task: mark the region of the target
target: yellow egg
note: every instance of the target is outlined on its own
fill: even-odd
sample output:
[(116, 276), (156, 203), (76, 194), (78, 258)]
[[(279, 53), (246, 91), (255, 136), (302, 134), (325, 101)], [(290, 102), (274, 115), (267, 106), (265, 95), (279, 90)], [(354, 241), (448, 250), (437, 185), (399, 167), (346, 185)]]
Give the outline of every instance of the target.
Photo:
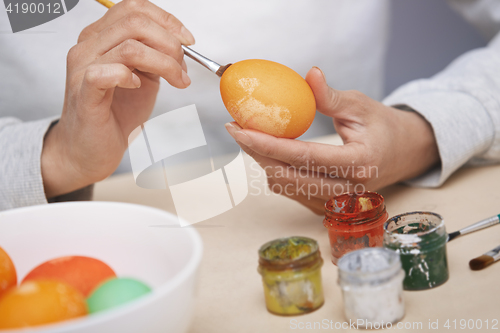
[(220, 86), (221, 96), (225, 106), (233, 118), (242, 128), (258, 130), (277, 137), (288, 138), (295, 138), (303, 134), (311, 125), (315, 115), (316, 107), (314, 95), (307, 82), (297, 73), (288, 67), (272, 61), (251, 59), (238, 62), (230, 66), (221, 77)]

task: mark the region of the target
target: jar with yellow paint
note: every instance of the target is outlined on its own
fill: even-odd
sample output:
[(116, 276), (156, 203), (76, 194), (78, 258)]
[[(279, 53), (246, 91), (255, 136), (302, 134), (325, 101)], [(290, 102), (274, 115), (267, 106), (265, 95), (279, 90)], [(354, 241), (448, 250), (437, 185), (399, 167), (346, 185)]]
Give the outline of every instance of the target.
[(259, 250), (259, 264), (258, 271), (262, 276), (266, 306), (270, 313), (286, 316), (298, 315), (314, 311), (322, 306), (324, 302), (324, 298), (321, 277), (321, 268), (323, 264), (317, 241), (309, 238), (296, 236), (277, 239), (263, 245)]

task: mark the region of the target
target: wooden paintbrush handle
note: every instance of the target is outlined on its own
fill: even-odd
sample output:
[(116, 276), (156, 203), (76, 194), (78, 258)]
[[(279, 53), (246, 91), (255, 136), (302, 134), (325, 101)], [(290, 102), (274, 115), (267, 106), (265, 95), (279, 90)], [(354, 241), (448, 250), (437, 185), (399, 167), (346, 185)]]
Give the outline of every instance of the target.
[(116, 4), (111, 1), (107, 0), (95, 0), (98, 2), (105, 6), (105, 7), (110, 8)]

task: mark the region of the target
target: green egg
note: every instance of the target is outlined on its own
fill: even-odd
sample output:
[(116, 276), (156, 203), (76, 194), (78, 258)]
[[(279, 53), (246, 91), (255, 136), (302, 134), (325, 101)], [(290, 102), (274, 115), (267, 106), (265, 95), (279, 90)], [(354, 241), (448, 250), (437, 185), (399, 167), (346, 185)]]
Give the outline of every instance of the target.
[(115, 307), (133, 300), (151, 292), (151, 288), (145, 284), (137, 280), (129, 278), (113, 278), (100, 285), (100, 286), (91, 293), (87, 300), (87, 304), (89, 313), (94, 313)]

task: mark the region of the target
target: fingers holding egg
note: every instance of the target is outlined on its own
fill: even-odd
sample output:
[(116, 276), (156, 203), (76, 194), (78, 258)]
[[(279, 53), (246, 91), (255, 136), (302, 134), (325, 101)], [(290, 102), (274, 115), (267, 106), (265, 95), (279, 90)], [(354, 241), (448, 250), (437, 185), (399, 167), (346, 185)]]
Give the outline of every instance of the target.
[(234, 119), (242, 128), (258, 130), (276, 137), (287, 138), (296, 138), (305, 133), (312, 123), (316, 110), (315, 98), (309, 85), (300, 75), (288, 67), (272, 61), (251, 59), (238, 62), (230, 66), (221, 77), (220, 88), (222, 99), (226, 108)]

